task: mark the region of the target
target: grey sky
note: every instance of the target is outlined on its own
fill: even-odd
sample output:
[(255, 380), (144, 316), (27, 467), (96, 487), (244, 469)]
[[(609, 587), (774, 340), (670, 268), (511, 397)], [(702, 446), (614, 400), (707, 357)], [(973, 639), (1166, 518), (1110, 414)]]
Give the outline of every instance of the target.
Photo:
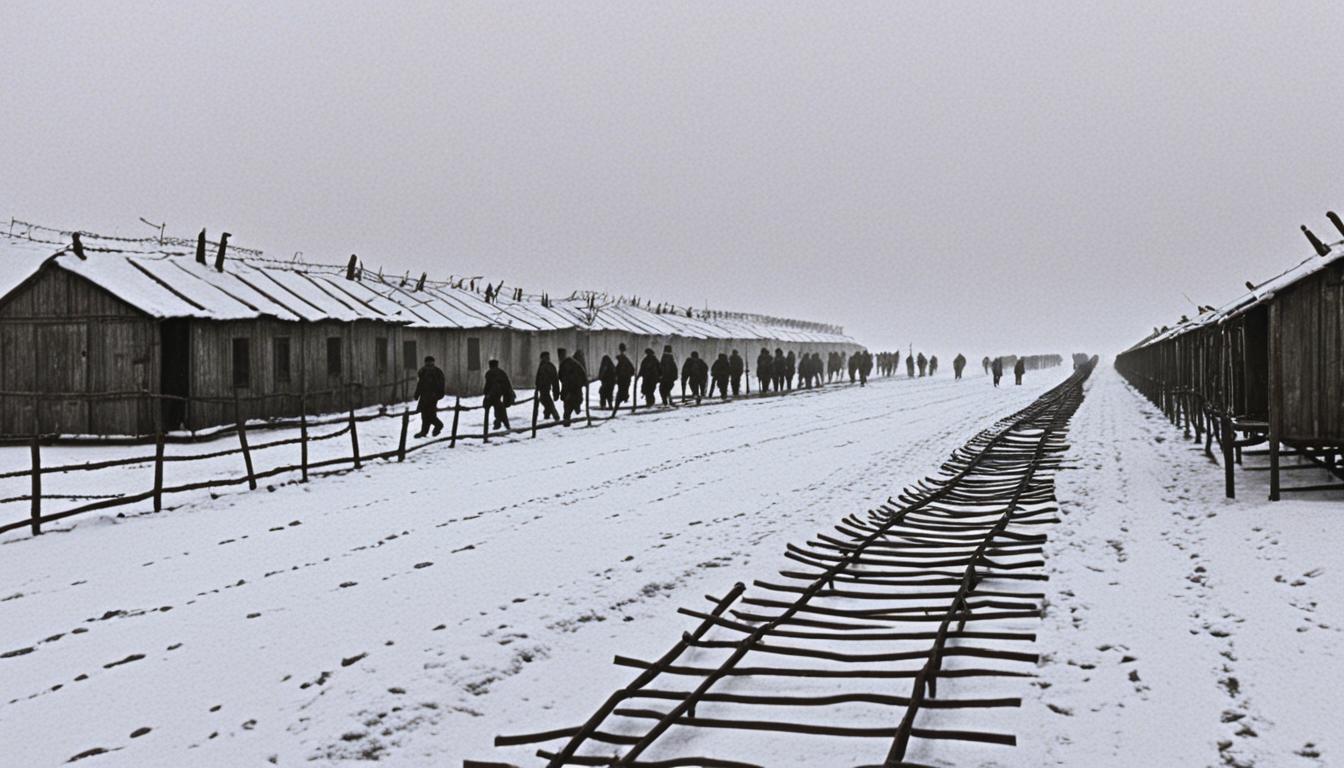
[(1337, 3), (1163, 4), (632, 3), (33, 3), (0, 0), (0, 216), (123, 234), (148, 233), (136, 217), (166, 221), (173, 232), (229, 229), (240, 244), (340, 261), (353, 252), (391, 272), (481, 274), (530, 289), (594, 288), (673, 301), (839, 322), (873, 348), (909, 344), (941, 355), (1118, 349), (1192, 307), (1230, 299), (1244, 280), (1264, 278), (1310, 253), (1297, 225), (1338, 240), (1323, 213), (1344, 204), (1344, 15)]

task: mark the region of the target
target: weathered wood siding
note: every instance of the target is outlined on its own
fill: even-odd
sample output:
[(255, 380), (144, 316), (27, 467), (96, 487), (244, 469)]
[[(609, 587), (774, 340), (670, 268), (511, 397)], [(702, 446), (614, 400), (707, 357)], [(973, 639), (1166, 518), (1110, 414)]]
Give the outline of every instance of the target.
[(82, 278), (48, 264), (0, 303), (0, 391), (34, 391), (47, 393), (38, 404), (27, 398), (0, 396), (0, 435), (25, 435), (33, 432), (71, 434), (146, 434), (154, 429), (156, 406), (144, 396), (92, 401), (87, 398), (62, 398), (60, 394), (92, 395), (119, 392), (157, 392), (159, 380), (158, 335), (154, 320)]
[(1326, 269), (1297, 284), (1275, 297), (1280, 325), (1277, 336), (1282, 342), (1282, 427), (1284, 440), (1308, 442), (1338, 442), (1344, 439), (1344, 269)]

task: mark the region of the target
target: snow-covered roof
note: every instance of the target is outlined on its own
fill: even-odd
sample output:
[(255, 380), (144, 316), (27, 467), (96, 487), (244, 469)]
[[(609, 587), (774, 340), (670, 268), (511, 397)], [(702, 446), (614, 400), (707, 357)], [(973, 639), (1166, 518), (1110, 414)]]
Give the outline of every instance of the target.
[(747, 314), (677, 310), (656, 311), (640, 304), (593, 298), (544, 301), (534, 297), (514, 298), (509, 294), (488, 300), (480, 293), (451, 283), (427, 281), (419, 291), (409, 278), (390, 278), (363, 271), (358, 280), (347, 279), (344, 266), (266, 259), (259, 251), (229, 246), (224, 271), (213, 268), (218, 243), (208, 243), (206, 265), (195, 261), (195, 241), (115, 238), (83, 234), (83, 259), (56, 229), (41, 237), (0, 234), (0, 298), (7, 295), (46, 265), (77, 274), (151, 317), (233, 320), (272, 318), (289, 321), (379, 321), (419, 328), (504, 328), (525, 331), (587, 330), (706, 339), (766, 339), (797, 342), (856, 343), (837, 327)]
[(1170, 327), (1156, 331), (1126, 351), (1136, 350), (1180, 336), (1199, 328), (1223, 323), (1271, 300), (1280, 292), (1344, 259), (1344, 240), (1331, 245), (1331, 251), (1324, 256), (1313, 255), (1294, 266), (1259, 284), (1219, 307), (1201, 313), (1192, 318), (1186, 318)]

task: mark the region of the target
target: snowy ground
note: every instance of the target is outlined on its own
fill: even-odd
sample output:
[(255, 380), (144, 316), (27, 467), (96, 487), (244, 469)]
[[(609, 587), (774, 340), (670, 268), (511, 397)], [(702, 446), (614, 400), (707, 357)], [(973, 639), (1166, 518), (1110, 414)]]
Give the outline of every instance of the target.
[[(1093, 377), (1087, 399), (1072, 423), (1070, 460), (1079, 470), (1062, 472), (1056, 482), (1065, 522), (1055, 527), (1046, 552), (1050, 606), (1037, 645), (1047, 657), (1032, 702), (1025, 702), (1019, 749), (991, 766), (1315, 766), (1344, 764), (1344, 741), (1339, 708), (1344, 682), (1344, 524), (1344, 495), (1314, 495), (1267, 503), (1267, 473), (1237, 471), (1238, 500), (1223, 499), (1223, 472), (1105, 364)], [(1304, 485), (1327, 481), (1322, 472), (1287, 472), (1287, 484)], [(1246, 466), (1265, 465), (1265, 459), (1246, 457)]]
[(997, 417), (1020, 408), (1066, 373), (1061, 369), (1028, 376), (1027, 386), (993, 389), (984, 377), (883, 381), (871, 386), (653, 415), (511, 442), (431, 447), (398, 465), (380, 463), (308, 484), (229, 493), (154, 515), (73, 520), (73, 531), (0, 543), (0, 754), (25, 766), (53, 765), (98, 747), (89, 765), (157, 765), (330, 764), (361, 756), (387, 759), (398, 765), (455, 765), (463, 758), (498, 758), (492, 736), (577, 723), (632, 673), (609, 663), (614, 653), (656, 658), (688, 624), (674, 609), (777, 569), (785, 543), (805, 538), (848, 512), (867, 509), (940, 463), (947, 453)]
[[(496, 750), (491, 737), (577, 724), (635, 672), (610, 664), (613, 654), (655, 659), (694, 621), (674, 613), (742, 581), (773, 575), (786, 542), (801, 540), (927, 474), (955, 447), (997, 418), (1022, 406), (1068, 372), (1060, 369), (1029, 375), (1027, 386), (992, 389), (985, 378), (883, 381), (874, 386), (661, 414), (498, 444), (429, 447), (400, 465), (378, 464), (308, 484), (203, 498), (159, 515), (74, 520), (70, 531), (0, 545), (0, 763), (44, 767), (101, 747), (81, 765), (329, 765), (369, 757), (396, 765), (455, 766), (464, 758), (527, 761), (532, 749)], [(1182, 766), (1330, 764), (1341, 751), (1336, 720), (1344, 610), (1339, 497), (1264, 503), (1263, 473), (1238, 473), (1240, 500), (1221, 499), (1221, 472), (1102, 363), (1070, 430), (1069, 470), (1057, 477), (1063, 523), (1048, 530), (1049, 608), (1036, 649), (1045, 655), (1037, 685), (1018, 684), (1025, 706), (1010, 717), (1018, 748), (937, 744), (918, 759), (942, 765)]]

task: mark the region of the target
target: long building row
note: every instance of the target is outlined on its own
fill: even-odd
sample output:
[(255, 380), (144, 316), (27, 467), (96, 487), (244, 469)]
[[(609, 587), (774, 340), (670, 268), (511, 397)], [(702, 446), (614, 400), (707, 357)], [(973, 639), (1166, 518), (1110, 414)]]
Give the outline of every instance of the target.
[(590, 293), (557, 300), (422, 278), (387, 278), (356, 267), (279, 261), (216, 242), (129, 240), (42, 230), (0, 236), (0, 435), (145, 435), (180, 428), (195, 430), (244, 419), (281, 417), (405, 400), (412, 395), (416, 370), (425, 356), (433, 355), (444, 370), (451, 394), (480, 395), (486, 361), (497, 358), (518, 382), (531, 381), (539, 352), (566, 348), (594, 361), (625, 343), (633, 354), (670, 344), (679, 360), (694, 350), (709, 361), (735, 348), (751, 361), (763, 346), (803, 352), (858, 351), (861, 347), (837, 326), (741, 313), (660, 309)]
[[(1247, 292), (1221, 307), (1202, 307), (1194, 317), (1184, 317), (1173, 326), (1156, 328), (1149, 336), (1117, 357), (1116, 367), (1138, 389), (1209, 446), (1216, 439), (1223, 450), (1228, 496), (1234, 495), (1233, 465), (1244, 449), (1263, 444), (1270, 460), (1272, 500), (1283, 492), (1344, 488), (1338, 484), (1286, 487), (1280, 483), (1279, 455), (1289, 452), (1344, 479), (1344, 277), (1344, 240), (1327, 245), (1302, 227), (1316, 253), (1291, 268), (1259, 284), (1247, 283)], [(1344, 236), (1344, 223), (1332, 213), (1329, 217)]]

